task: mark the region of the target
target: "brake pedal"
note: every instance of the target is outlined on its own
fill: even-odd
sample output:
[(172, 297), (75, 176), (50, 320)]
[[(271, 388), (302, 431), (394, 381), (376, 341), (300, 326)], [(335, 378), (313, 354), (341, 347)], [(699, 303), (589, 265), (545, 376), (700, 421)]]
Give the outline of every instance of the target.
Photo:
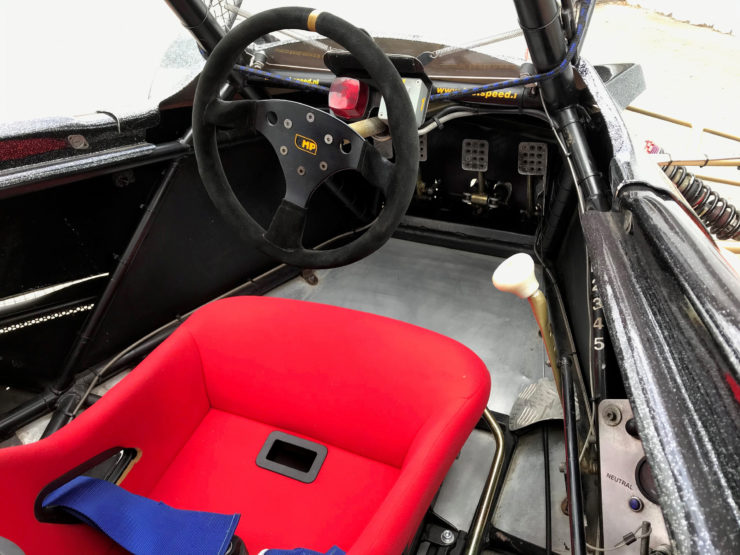
[(488, 160), (489, 144), (487, 140), (469, 139), (464, 139), (462, 145), (462, 169), (467, 171), (484, 172), (488, 171)]

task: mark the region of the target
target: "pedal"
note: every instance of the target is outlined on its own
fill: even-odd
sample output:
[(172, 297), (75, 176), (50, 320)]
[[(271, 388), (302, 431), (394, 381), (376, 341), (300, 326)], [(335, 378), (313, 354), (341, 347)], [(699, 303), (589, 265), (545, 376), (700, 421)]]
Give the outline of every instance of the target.
[(462, 169), (467, 171), (484, 172), (488, 171), (488, 157), (489, 145), (488, 141), (475, 139), (464, 139), (462, 145)]
[(520, 142), (518, 149), (518, 172), (522, 175), (534, 175), (545, 176), (547, 168), (547, 147), (546, 143), (536, 142)]

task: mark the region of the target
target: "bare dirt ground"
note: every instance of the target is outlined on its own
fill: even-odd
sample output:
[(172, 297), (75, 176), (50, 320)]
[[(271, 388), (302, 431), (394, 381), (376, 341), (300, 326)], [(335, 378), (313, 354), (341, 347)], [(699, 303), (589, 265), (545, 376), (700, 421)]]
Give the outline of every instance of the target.
[[(593, 63), (637, 62), (643, 67), (648, 89), (633, 102), (634, 106), (669, 115), (692, 123), (700, 129), (707, 127), (740, 136), (740, 38), (715, 31), (709, 28), (676, 21), (668, 17), (618, 2), (597, 5), (582, 54)], [(624, 118), (636, 142), (650, 138), (670, 152), (717, 156), (740, 155), (740, 143), (711, 136), (626, 111)], [(700, 173), (740, 181), (740, 172), (735, 168), (703, 168)], [(728, 196), (740, 207), (740, 188), (719, 185), (717, 189)]]

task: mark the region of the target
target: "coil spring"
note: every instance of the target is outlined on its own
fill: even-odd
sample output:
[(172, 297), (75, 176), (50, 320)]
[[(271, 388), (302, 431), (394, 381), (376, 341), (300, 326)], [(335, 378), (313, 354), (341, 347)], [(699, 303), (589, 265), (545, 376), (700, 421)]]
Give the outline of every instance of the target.
[(740, 240), (740, 214), (734, 206), (705, 184), (702, 179), (698, 178), (683, 166), (666, 166), (662, 169), (679, 190), (712, 234), (721, 240), (733, 239)]

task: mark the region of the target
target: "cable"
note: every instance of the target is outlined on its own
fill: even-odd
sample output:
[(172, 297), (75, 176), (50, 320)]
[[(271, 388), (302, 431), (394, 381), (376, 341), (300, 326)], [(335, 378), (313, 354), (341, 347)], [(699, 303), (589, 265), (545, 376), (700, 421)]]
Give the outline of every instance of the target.
[(314, 92), (319, 92), (324, 94), (328, 94), (330, 88), (323, 86), (309, 83), (288, 77), (283, 76), (262, 70), (241, 65), (236, 64), (233, 68), (244, 73), (255, 75), (273, 83), (282, 85), (286, 85), (292, 88), (302, 89)]
[[(596, 409), (596, 405), (594, 400), (596, 396), (594, 381), (594, 364), (595, 362), (593, 354), (594, 346), (594, 311), (589, 309), (589, 370), (590, 392), (590, 398), (584, 398), (584, 403), (591, 406), (591, 411), (589, 415), (589, 429), (579, 456), (579, 465), (581, 462), (589, 445), (589, 441), (594, 431), (594, 416)], [(586, 296), (587, 306), (594, 307), (591, 284), (592, 282), (592, 275), (590, 259), (587, 251), (585, 255), (586, 282), (587, 286), (586, 291)]]
[(458, 112), (451, 113), (441, 117), (435, 117), (432, 122), (424, 127), (420, 128), (418, 132), (419, 136), (425, 135), (448, 121), (455, 119), (477, 115), (479, 112), (471, 111), (460, 111)]
[[(583, 45), (584, 38), (587, 31), (590, 25), (591, 18), (592, 18), (596, 2), (591, 2), (586, 8), (585, 14), (582, 9), (579, 11), (578, 25), (583, 25), (582, 33), (575, 53), (574, 60), (578, 60), (580, 55), (580, 51)], [(583, 20), (580, 18), (585, 18)]]
[(592, 408), (590, 415), (590, 423), (588, 432), (586, 437), (581, 451), (579, 455), (579, 464), (581, 463), (589, 444), (589, 441), (594, 430), (594, 408)]
[[(282, 34), (294, 40), (305, 43), (325, 52), (329, 50), (330, 46), (297, 33), (286, 30), (275, 31), (276, 34)], [(235, 18), (238, 14), (245, 19), (248, 19), (254, 15), (246, 10), (245, 10), (240, 7), (241, 3), (237, 6), (226, 3), (224, 7), (233, 13)]]
[(580, 43), (585, 33), (587, 27), (587, 23), (590, 18), (591, 8), (594, 0), (583, 0), (581, 4), (576, 32), (564, 59), (554, 68), (547, 72), (516, 79), (511, 79), (477, 87), (474, 87), (432, 95), (429, 101), (444, 100), (449, 100), (463, 96), (469, 96), (477, 93), (502, 89), (517, 86), (527, 85), (550, 80), (554, 78), (564, 71), (575, 57), (580, 47)]
[(522, 35), (523, 33), (522, 29), (518, 28), (492, 36), (486, 37), (464, 45), (458, 46), (447, 46), (429, 53), (428, 54), (430, 59), (437, 59), (454, 54), (459, 52), (490, 45), (499, 42), (505, 41)]
[(549, 449), (549, 432), (548, 425), (544, 424), (542, 428), (542, 440), (544, 463), (545, 495), (545, 524), (546, 546), (546, 555), (551, 555), (552, 551), (551, 506), (550, 464)]
[[(182, 322), (193, 313), (207, 304), (232, 296), (245, 286), (242, 284), (192, 310), (160, 327), (141, 338), (121, 351), (115, 356), (99, 370), (95, 370), (93, 379), (78, 403), (71, 413), (73, 417), (77, 414), (94, 388), (100, 380), (115, 363), (137, 347), (167, 328), (178, 322)], [(331, 238), (315, 247), (317, 250), (329, 245), (334, 242), (366, 230), (375, 222), (373, 221), (363, 226), (343, 233)], [(250, 281), (255, 282), (265, 277), (270, 274), (286, 267), (284, 263), (268, 271)]]
[(586, 543), (587, 549), (598, 552), (607, 552), (614, 551), (631, 544), (644, 537), (648, 537), (651, 533), (651, 527), (648, 521), (647, 530), (643, 531), (643, 524), (633, 531), (625, 535), (624, 538), (613, 547), (603, 548), (596, 547)]
[(441, 128), (442, 124), (454, 119), (471, 116), (480, 115), (504, 115), (521, 114), (541, 119), (547, 121), (545, 117), (539, 110), (529, 109), (507, 108), (493, 108), (463, 107), (455, 105), (446, 107), (427, 120), (422, 128), (420, 128), (418, 133), (420, 136), (425, 135), (437, 128)]
[[(549, 267), (546, 265), (543, 254), (541, 251), (542, 227), (540, 223), (535, 235), (535, 243), (533, 251), (537, 260), (544, 271), (548, 280), (552, 284), (556, 299), (558, 304), (559, 312), (565, 319), (564, 329), (567, 336), (572, 355), (576, 353), (574, 338), (567, 319), (564, 303), (558, 286), (554, 276)], [(579, 464), (583, 457), (588, 441), (594, 430), (595, 403), (590, 403), (586, 402), (584, 406), (590, 423), (589, 430), (586, 437), (584, 447), (579, 455)], [(577, 375), (582, 373), (579, 361), (577, 356), (572, 356), (573, 361)], [(583, 387), (582, 394), (587, 397), (582, 378), (579, 383)], [(543, 212), (545, 209), (545, 203), (543, 203)]]
[(594, 551), (601, 552), (605, 552), (614, 551), (620, 549), (626, 545), (625, 543), (621, 543), (613, 547), (609, 548), (599, 548), (586, 543), (587, 550), (588, 549)]
[(97, 385), (99, 381), (111, 367), (127, 353), (169, 326), (171, 325), (171, 321), (146, 335), (125, 349), (121, 351), (115, 356), (101, 369), (94, 372), (94, 376), (85, 392), (72, 412), (70, 416), (74, 417), (83, 405), (95, 386)]
[(579, 210), (581, 214), (585, 212), (585, 200), (583, 197), (583, 193), (579, 186), (579, 180), (572, 158), (572, 153), (566, 146), (561, 137), (555, 122), (550, 115), (543, 97), (541, 94), (540, 97), (544, 112), (550, 124), (555, 137), (558, 142), (562, 152), (565, 157), (572, 175), (575, 190), (577, 195)]

